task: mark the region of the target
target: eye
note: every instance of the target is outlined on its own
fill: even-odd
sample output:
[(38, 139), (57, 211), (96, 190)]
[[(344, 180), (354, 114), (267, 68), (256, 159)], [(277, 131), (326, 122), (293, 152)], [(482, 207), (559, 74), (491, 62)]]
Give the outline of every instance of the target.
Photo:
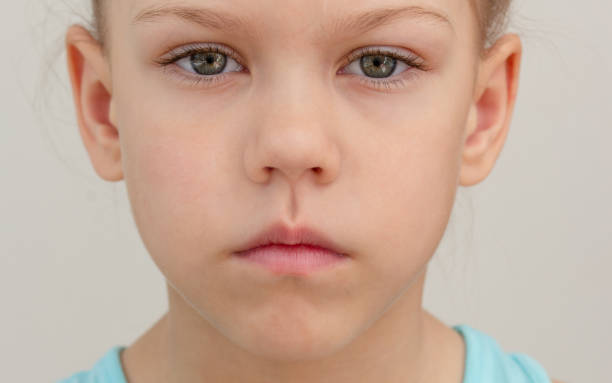
[(404, 85), (408, 75), (414, 75), (421, 71), (426, 70), (424, 60), (412, 52), (404, 52), (391, 47), (390, 48), (378, 47), (366, 47), (351, 53), (345, 61), (346, 65), (339, 71), (340, 75), (346, 73), (359, 75), (361, 80), (370, 86), (390, 88)]
[(220, 45), (212, 44), (190, 44), (177, 48), (156, 61), (155, 62), (166, 70), (170, 70), (183, 79), (191, 81), (191, 85), (196, 85), (203, 81), (209, 84), (220, 81), (226, 76), (228, 72), (240, 72), (244, 70), (243, 65), (239, 63), (240, 59), (237, 54), (231, 50)]
[[(421, 71), (427, 70), (424, 61), (417, 55), (411, 52), (396, 49), (392, 47), (367, 47), (352, 52), (345, 60), (345, 65), (338, 73), (357, 74), (362, 82), (369, 86), (376, 88), (398, 88), (404, 86), (409, 75), (414, 75)], [(193, 85), (203, 82), (209, 85), (223, 80), (229, 72), (240, 72), (246, 69), (241, 63), (241, 58), (232, 50), (222, 45), (210, 43), (203, 44), (189, 44), (176, 49), (154, 62)]]
[(176, 65), (187, 71), (195, 74), (208, 76), (220, 74), (226, 68), (230, 71), (238, 71), (242, 70), (242, 66), (235, 61), (235, 60), (223, 53), (208, 51), (199, 51), (193, 53), (188, 56), (176, 60)]

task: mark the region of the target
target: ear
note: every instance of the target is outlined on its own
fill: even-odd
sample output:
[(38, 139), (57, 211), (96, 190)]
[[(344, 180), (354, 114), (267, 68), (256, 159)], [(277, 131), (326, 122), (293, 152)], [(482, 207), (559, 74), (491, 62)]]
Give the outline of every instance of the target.
[(494, 45), (489, 48), (479, 64), (479, 69), (476, 82), (474, 101), (470, 107), (468, 115), (462, 161), (460, 173), (460, 186), (470, 186), (478, 183), (486, 178), (492, 169), (500, 153), (505, 142), (512, 116), (518, 87), (519, 73), (522, 50), (522, 45), (519, 37), (515, 34), (506, 34), (498, 39)]
[(117, 181), (123, 179), (123, 172), (121, 164), (121, 155), (118, 130), (115, 123), (114, 107), (113, 103), (110, 70), (109, 64), (99, 43), (86, 29), (79, 25), (73, 25), (68, 28), (65, 39), (68, 69), (72, 87), (80, 134), (96, 173), (102, 178), (109, 181)]

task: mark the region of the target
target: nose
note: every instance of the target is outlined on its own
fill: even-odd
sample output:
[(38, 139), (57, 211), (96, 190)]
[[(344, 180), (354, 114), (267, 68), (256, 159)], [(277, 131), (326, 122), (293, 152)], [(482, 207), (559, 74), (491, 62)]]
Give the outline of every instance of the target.
[(249, 115), (250, 123), (253, 133), (248, 142), (244, 158), (244, 165), (250, 178), (256, 183), (266, 183), (275, 176), (282, 177), (292, 185), (304, 177), (310, 178), (319, 183), (330, 183), (337, 177), (340, 164), (339, 151), (334, 139), (333, 122), (333, 108), (323, 86), (313, 86), (303, 72), (292, 77), (285, 72), (285, 78), (276, 85), (269, 82), (265, 92), (261, 92), (253, 103)]

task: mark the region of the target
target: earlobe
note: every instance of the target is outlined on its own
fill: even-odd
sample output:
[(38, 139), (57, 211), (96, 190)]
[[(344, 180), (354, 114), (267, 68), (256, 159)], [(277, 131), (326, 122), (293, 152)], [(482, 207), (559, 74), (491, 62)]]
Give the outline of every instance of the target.
[(80, 134), (96, 173), (102, 178), (109, 181), (117, 181), (123, 179), (119, 134), (116, 124), (116, 114), (112, 94), (110, 70), (101, 46), (86, 29), (78, 25), (71, 25), (66, 34), (66, 45), (68, 70), (70, 77)]
[(518, 84), (519, 70), (522, 48), (519, 37), (514, 34), (506, 34), (499, 39), (489, 50), (482, 62), (479, 70), (474, 100), (469, 110), (465, 130), (463, 154), (460, 176), (460, 186), (470, 186), (478, 183), (486, 178), (492, 169), (502, 149), (506, 139), (513, 112)]

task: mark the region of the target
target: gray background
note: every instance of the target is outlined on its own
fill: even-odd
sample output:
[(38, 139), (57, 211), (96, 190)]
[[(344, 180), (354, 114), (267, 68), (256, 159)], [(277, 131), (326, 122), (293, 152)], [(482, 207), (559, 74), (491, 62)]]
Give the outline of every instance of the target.
[[(506, 351), (521, 351), (537, 359), (553, 377), (569, 382), (610, 382), (611, 332), (612, 208), (612, 119), (611, 115), (612, 59), (611, 4), (592, 1), (516, 1), (510, 29), (523, 35), (524, 57), (516, 110), (507, 143), (491, 176), (478, 186), (460, 190), (449, 228), (430, 266), (424, 299), (426, 307), (448, 324), (466, 323), (494, 337)], [(63, 54), (63, 31), (69, 23), (80, 19), (73, 14), (87, 15), (83, 0), (2, 1), (0, 16), (0, 41), (4, 59), (0, 60), (0, 185), (0, 299), (2, 303), (0, 338), (1, 382), (51, 382), (90, 366), (113, 345), (130, 343), (167, 310), (164, 280), (146, 252), (131, 217), (124, 183), (110, 184), (96, 178), (78, 134)]]

